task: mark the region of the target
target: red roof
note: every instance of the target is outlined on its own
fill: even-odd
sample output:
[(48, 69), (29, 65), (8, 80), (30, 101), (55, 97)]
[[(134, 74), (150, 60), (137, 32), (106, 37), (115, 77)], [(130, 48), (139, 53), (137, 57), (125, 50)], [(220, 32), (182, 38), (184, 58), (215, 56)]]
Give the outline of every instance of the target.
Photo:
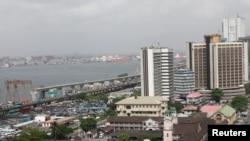
[(187, 95), (187, 98), (197, 98), (203, 96), (198, 92), (193, 92), (195, 93), (191, 93)]
[(221, 107), (222, 109), (222, 105), (205, 105), (201, 107), (200, 110), (202, 112), (206, 113), (215, 112), (219, 110)]

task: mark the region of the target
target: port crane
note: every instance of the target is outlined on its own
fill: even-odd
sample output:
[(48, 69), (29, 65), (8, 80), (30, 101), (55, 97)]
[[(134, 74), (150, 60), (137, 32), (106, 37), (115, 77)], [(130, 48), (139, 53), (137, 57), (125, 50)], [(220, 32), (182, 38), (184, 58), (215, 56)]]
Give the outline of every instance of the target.
[[(11, 102), (12, 104), (16, 102), (22, 102), (24, 100), (23, 97), (24, 96), (26, 99), (27, 92), (25, 90), (25, 85), (30, 85), (31, 90), (32, 88), (32, 81), (30, 80), (6, 80), (5, 83), (6, 100), (9, 104)], [(24, 93), (23, 93), (24, 95), (19, 95), (18, 89), (18, 85), (22, 85), (23, 87)]]

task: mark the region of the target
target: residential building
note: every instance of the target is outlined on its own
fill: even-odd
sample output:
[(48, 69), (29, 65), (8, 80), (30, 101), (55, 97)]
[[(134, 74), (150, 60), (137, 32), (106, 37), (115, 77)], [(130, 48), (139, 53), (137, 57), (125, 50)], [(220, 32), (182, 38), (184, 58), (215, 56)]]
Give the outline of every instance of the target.
[(138, 116), (155, 117), (160, 117), (164, 116), (164, 113), (167, 108), (167, 104), (168, 100), (166, 97), (160, 96), (133, 96), (135, 97), (130, 97), (120, 101), (116, 103), (116, 110), (118, 114), (118, 116)]
[(174, 93), (173, 80), (174, 75), (173, 68), (173, 49), (172, 49), (165, 47), (152, 47), (154, 46), (147, 48), (141, 48), (141, 53), (140, 51), (141, 59), (141, 91), (143, 96), (164, 96), (168, 98), (172, 98)]
[(202, 95), (198, 92), (194, 92), (189, 94), (188, 94), (186, 98), (187, 105), (188, 104), (192, 104), (197, 105), (201, 103), (202, 101)]
[(110, 116), (112, 117), (108, 117), (106, 125), (106, 127), (112, 127), (114, 131), (127, 130), (143, 130), (154, 131), (161, 130), (162, 132), (163, 126), (163, 117), (154, 117), (136, 116), (132, 117), (122, 116)]
[(177, 96), (178, 96), (183, 99), (186, 99), (186, 96), (190, 93), (194, 91), (195, 87), (195, 76), (193, 71), (186, 69), (177, 69), (176, 71), (175, 69), (174, 76), (174, 95)]
[(196, 105), (186, 105), (186, 107), (185, 105), (183, 109), (182, 107), (182, 110), (183, 114), (189, 116), (197, 112), (198, 112), (198, 106)]
[(213, 35), (204, 35), (205, 41), (206, 42), (202, 43), (187, 42), (187, 69), (192, 69), (195, 73), (195, 89), (212, 90), (210, 89), (219, 88), (227, 91), (229, 93), (224, 93), (225, 98), (230, 100), (233, 96), (245, 94), (246, 93), (241, 93), (244, 82), (248, 82), (248, 70), (247, 49), (247, 43), (243, 42), (221, 42), (221, 36), (217, 34)]
[(245, 18), (241, 17), (238, 14), (236, 18), (224, 18), (222, 21), (222, 31), (223, 39), (224, 39), (229, 42), (236, 41), (238, 41), (239, 37), (243, 37), (247, 36), (245, 34)]

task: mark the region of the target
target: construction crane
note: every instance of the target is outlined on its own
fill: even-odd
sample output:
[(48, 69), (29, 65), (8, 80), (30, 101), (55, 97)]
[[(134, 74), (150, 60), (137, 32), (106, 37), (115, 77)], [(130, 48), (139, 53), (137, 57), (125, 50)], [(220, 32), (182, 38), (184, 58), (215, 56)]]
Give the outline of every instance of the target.
[[(31, 90), (32, 88), (32, 82), (29, 80), (8, 80), (6, 81), (5, 82), (6, 101), (9, 103), (13, 103), (12, 104), (16, 102), (21, 102), (21, 104), (24, 99), (23, 100), (23, 96), (26, 98), (27, 98), (26, 94), (28, 93), (25, 90), (25, 85), (30, 85)], [(18, 89), (18, 85), (22, 85), (24, 90), (24, 95), (23, 95), (19, 95)]]

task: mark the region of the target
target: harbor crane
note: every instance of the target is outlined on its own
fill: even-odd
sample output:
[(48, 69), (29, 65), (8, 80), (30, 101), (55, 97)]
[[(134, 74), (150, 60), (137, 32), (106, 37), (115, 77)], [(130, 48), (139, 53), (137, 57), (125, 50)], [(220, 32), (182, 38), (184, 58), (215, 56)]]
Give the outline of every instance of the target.
[[(27, 92), (25, 90), (25, 85), (30, 85), (31, 90), (32, 88), (32, 84), (31, 80), (9, 80), (5, 81), (5, 87), (6, 91), (5, 89), (6, 95), (6, 101), (9, 103), (21, 102), (24, 100), (23, 97), (27, 98)], [(18, 89), (18, 85), (22, 85), (23, 87), (24, 93), (19, 95)]]

